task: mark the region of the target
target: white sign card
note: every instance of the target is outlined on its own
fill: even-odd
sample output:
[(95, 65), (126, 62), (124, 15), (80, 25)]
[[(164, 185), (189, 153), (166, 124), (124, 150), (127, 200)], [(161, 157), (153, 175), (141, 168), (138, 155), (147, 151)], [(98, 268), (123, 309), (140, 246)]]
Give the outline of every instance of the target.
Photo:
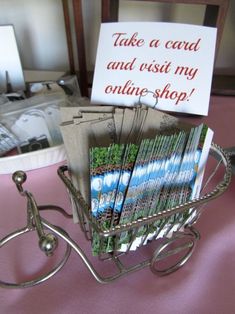
[(25, 84), (22, 67), (20, 59), (17, 45), (13, 25), (4, 25), (0, 27), (0, 39), (1, 37), (0, 44), (0, 92), (6, 92), (6, 88), (7, 80), (8, 79), (14, 91), (25, 91)]
[(97, 104), (109, 104), (121, 106), (133, 106), (141, 102), (152, 107), (162, 110), (169, 111), (202, 115), (207, 115), (208, 111), (214, 62), (216, 38), (216, 28), (195, 25), (172, 23), (150, 22), (121, 22), (117, 23), (105, 23), (101, 24), (91, 98), (91, 102)]

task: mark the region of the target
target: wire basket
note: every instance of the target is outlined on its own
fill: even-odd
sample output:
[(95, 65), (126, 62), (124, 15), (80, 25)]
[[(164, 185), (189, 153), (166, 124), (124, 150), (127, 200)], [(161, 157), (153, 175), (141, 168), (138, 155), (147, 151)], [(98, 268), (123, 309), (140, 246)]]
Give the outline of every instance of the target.
[[(130, 223), (119, 225), (107, 229), (101, 228), (100, 224), (94, 218), (88, 205), (83, 198), (79, 190), (76, 189), (71, 180), (67, 166), (61, 166), (58, 170), (58, 174), (67, 189), (72, 201), (72, 206), (75, 206), (78, 214), (80, 227), (82, 232), (87, 240), (91, 241), (95, 234), (101, 246), (108, 241), (112, 241), (112, 251), (106, 254), (99, 254), (98, 258), (105, 263), (108, 259), (115, 265), (115, 272), (108, 276), (100, 274), (93, 265), (90, 260), (77, 242), (62, 228), (54, 225), (39, 215), (41, 210), (50, 209), (61, 212), (67, 218), (73, 216), (66, 213), (62, 208), (52, 205), (47, 205), (39, 206), (30, 192), (24, 190), (22, 186), (26, 179), (26, 174), (20, 171), (13, 174), (13, 180), (22, 196), (26, 197), (27, 201), (27, 226), (13, 232), (0, 240), (0, 247), (2, 247), (15, 238), (29, 232), (37, 232), (39, 239), (39, 248), (48, 256), (52, 255), (56, 249), (58, 237), (66, 242), (66, 249), (62, 259), (53, 269), (46, 274), (29, 281), (17, 283), (11, 283), (0, 280), (0, 286), (4, 288), (22, 288), (34, 286), (45, 281), (57, 273), (66, 263), (72, 250), (76, 252), (82, 260), (90, 272), (99, 283), (106, 283), (111, 282), (118, 278), (146, 267), (150, 267), (152, 272), (159, 275), (166, 275), (178, 269), (189, 259), (193, 252), (197, 241), (201, 236), (194, 226), (206, 204), (210, 201), (218, 197), (225, 192), (229, 185), (232, 175), (232, 168), (230, 160), (230, 155), (213, 143), (210, 150), (210, 157), (214, 162), (213, 168), (211, 173), (206, 175), (206, 180), (203, 187), (200, 198), (194, 199), (185, 203), (172, 208), (165, 209), (159, 213), (150, 216), (144, 217)], [(134, 254), (142, 248), (148, 246), (148, 244), (156, 246), (152, 254), (143, 260), (139, 261), (132, 259), (131, 265), (126, 266), (123, 261), (123, 257), (128, 256), (135, 244), (136, 251), (132, 252)], [(124, 234), (128, 234), (128, 242), (124, 252), (120, 251), (120, 239)], [(212, 188), (211, 187), (211, 181), (217, 181)], [(203, 192), (209, 186), (209, 191)]]
[[(224, 175), (220, 182), (218, 182), (212, 190), (198, 198), (172, 208), (166, 209), (157, 214), (141, 218), (126, 224), (118, 225), (114, 227), (104, 229), (99, 223), (91, 214), (91, 210), (79, 191), (74, 186), (69, 176), (67, 166), (62, 166), (57, 172), (67, 188), (72, 199), (72, 203), (76, 208), (78, 215), (81, 229), (86, 238), (89, 242), (95, 234), (98, 238), (100, 246), (111, 239), (113, 250), (107, 254), (99, 253), (99, 258), (103, 260), (111, 259), (117, 264), (119, 271), (116, 275), (106, 279), (102, 279), (95, 276), (98, 281), (103, 282), (109, 281), (121, 276), (128, 272), (149, 266), (153, 272), (161, 275), (165, 275), (174, 271), (183, 265), (190, 257), (194, 249), (196, 241), (200, 238), (199, 232), (192, 226), (198, 219), (205, 204), (221, 195), (227, 188), (230, 182), (232, 173), (230, 160), (228, 155), (216, 144), (212, 144), (209, 156), (214, 157), (217, 161), (216, 165), (204, 186), (204, 189), (216, 174), (219, 168), (224, 167)], [(163, 243), (161, 243), (151, 258), (144, 262), (127, 268), (120, 262), (119, 257), (130, 252), (134, 243), (138, 242), (138, 248), (159, 238), (164, 239)], [(174, 264), (165, 268), (158, 269), (157, 265), (159, 261), (171, 255), (178, 254), (181, 250), (186, 250), (186, 253)], [(120, 238), (128, 232), (128, 242), (126, 246), (125, 252), (120, 251)], [(170, 249), (173, 243), (177, 244), (175, 249)], [(145, 234), (143, 237), (143, 229)]]

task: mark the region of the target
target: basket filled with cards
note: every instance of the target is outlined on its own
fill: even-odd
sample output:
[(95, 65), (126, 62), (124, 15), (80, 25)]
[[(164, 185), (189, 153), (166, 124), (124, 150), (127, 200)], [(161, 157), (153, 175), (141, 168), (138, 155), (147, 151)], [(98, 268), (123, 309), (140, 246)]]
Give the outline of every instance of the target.
[[(88, 267), (97, 280), (101, 282), (111, 281), (127, 273), (149, 266), (153, 272), (162, 275), (168, 274), (182, 266), (192, 254), (200, 235), (195, 226), (202, 210), (209, 201), (221, 195), (229, 185), (232, 173), (229, 157), (221, 148), (212, 142), (213, 132), (206, 124), (190, 125), (177, 118), (149, 107), (139, 106), (130, 108), (107, 106), (92, 107), (68, 108), (61, 112), (63, 122), (61, 126), (61, 130), (67, 155), (68, 164), (59, 168), (58, 173), (68, 190), (72, 204), (74, 222), (79, 224), (82, 232), (91, 245), (92, 254), (102, 260), (112, 260), (117, 267), (117, 272), (113, 275), (106, 278), (100, 277), (89, 263), (85, 256)], [(135, 254), (142, 249), (149, 246), (154, 247), (152, 254), (140, 262), (126, 266), (123, 259), (130, 254)]]

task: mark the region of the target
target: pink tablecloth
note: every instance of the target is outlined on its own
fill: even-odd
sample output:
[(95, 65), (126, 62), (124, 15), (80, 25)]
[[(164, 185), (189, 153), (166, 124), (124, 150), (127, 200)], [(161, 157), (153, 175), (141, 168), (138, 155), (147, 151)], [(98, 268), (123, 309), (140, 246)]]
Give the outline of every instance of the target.
[[(234, 202), (235, 180), (234, 178), (228, 191), (222, 196), (209, 204), (196, 225), (201, 234), (201, 238), (192, 257), (180, 270), (166, 277), (158, 277), (152, 274), (148, 268), (129, 275), (107, 285), (102, 285), (96, 282), (77, 255), (72, 253), (69, 260), (63, 269), (54, 277), (42, 284), (31, 288), (16, 290), (10, 290), (0, 289), (0, 312), (13, 314), (46, 313), (66, 314), (81, 313), (110, 313), (156, 313), (167, 314), (171, 313), (182, 314), (235, 314), (235, 225)], [(40, 269), (46, 269), (50, 264), (50, 260), (43, 257), (37, 246), (36, 237), (32, 236), (12, 241), (9, 246), (1, 248), (0, 261), (0, 280), (19, 281), (24, 278), (29, 278), (33, 274), (39, 274)], [(209, 116), (205, 118), (188, 118), (187, 120), (198, 123), (204, 120), (215, 132), (214, 141), (224, 147), (235, 146), (234, 122), (235, 118), (235, 98), (215, 97), (211, 101)], [(43, 204), (52, 203), (70, 210), (69, 199), (62, 183), (56, 175), (57, 165), (28, 172), (28, 179), (25, 187), (34, 193), (38, 203)], [(25, 224), (25, 200), (17, 192), (9, 175), (1, 175), (0, 196), (1, 211), (0, 230), (0, 239), (9, 232)], [(67, 230), (88, 252), (90, 248), (78, 230), (78, 226), (56, 214), (44, 214), (52, 222), (60, 225)], [(98, 268), (106, 268), (104, 263), (99, 263)], [(61, 243), (58, 252), (64, 248)]]

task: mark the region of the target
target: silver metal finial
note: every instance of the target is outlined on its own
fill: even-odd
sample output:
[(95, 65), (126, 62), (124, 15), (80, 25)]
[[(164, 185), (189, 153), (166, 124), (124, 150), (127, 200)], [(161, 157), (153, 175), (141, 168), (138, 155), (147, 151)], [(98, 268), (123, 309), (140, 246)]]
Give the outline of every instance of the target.
[(39, 241), (39, 246), (42, 251), (48, 256), (51, 256), (57, 247), (58, 245), (58, 241), (57, 237), (53, 234), (52, 233), (48, 233), (48, 234), (42, 236)]

